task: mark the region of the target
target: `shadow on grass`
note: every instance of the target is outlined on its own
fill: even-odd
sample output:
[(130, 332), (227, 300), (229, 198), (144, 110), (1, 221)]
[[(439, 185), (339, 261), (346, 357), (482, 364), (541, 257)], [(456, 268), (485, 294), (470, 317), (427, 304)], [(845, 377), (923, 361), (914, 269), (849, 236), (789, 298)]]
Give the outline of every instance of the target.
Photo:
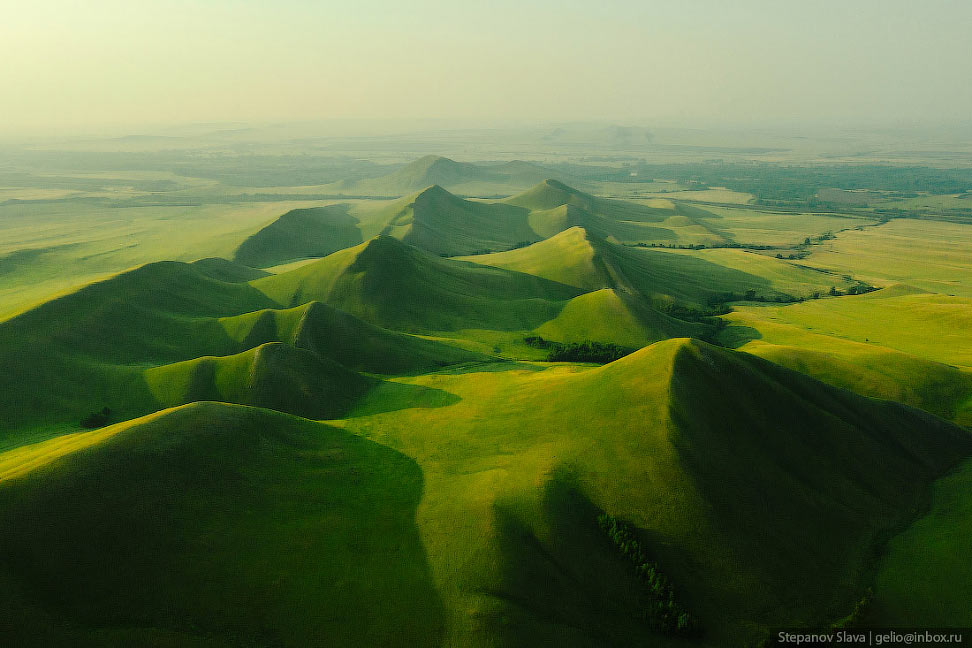
[(414, 518), (425, 485), (422, 471), (413, 460), (389, 448), (330, 427), (263, 410), (203, 402), (183, 408), (0, 486), (0, 605), (18, 614), (0, 619), (0, 637), (15, 645), (146, 644), (163, 635), (175, 645), (317, 646), (324, 637), (329, 645), (440, 645), (445, 618)]

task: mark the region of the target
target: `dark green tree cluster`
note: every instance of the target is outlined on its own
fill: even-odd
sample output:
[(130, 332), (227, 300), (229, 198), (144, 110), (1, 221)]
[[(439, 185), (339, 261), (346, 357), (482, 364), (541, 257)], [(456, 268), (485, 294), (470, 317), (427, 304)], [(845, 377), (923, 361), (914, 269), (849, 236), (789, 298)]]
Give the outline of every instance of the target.
[(606, 364), (614, 361), (632, 353), (635, 349), (621, 346), (615, 344), (586, 341), (579, 343), (562, 343), (550, 341), (538, 336), (529, 336), (524, 338), (524, 342), (531, 347), (550, 350), (546, 361), (555, 362), (586, 362)]
[(841, 629), (857, 627), (870, 607), (873, 599), (873, 592), (869, 587), (864, 593), (861, 599), (857, 601), (851, 613), (847, 616), (832, 624), (832, 629)]
[(669, 579), (662, 573), (657, 564), (651, 561), (628, 525), (614, 517), (605, 513), (598, 516), (598, 524), (612, 542), (618, 551), (634, 565), (634, 571), (645, 584), (650, 601), (644, 612), (645, 620), (656, 629), (671, 635), (687, 635), (694, 634), (698, 628), (695, 620), (676, 599), (673, 587)]

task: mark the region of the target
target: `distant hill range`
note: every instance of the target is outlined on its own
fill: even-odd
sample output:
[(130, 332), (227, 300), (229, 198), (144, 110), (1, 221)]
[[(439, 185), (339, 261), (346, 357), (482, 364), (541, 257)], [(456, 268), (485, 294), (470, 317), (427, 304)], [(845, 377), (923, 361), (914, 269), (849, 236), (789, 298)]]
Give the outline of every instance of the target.
[(438, 185), (453, 193), (462, 195), (490, 197), (505, 196), (532, 186), (550, 177), (559, 176), (568, 181), (577, 180), (531, 162), (515, 161), (491, 164), (475, 164), (455, 161), (442, 156), (428, 155), (406, 165), (389, 174), (380, 177), (342, 181), (323, 186), (325, 191), (349, 195), (393, 197), (413, 193), (433, 185)]

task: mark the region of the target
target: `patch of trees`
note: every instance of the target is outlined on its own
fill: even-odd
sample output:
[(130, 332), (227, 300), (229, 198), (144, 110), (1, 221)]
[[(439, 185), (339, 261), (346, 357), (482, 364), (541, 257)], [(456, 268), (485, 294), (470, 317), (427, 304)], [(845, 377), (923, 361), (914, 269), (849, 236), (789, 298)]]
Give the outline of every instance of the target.
[(539, 336), (529, 336), (524, 338), (524, 342), (531, 347), (548, 350), (547, 362), (586, 362), (602, 364), (607, 364), (632, 353), (634, 349), (610, 343), (603, 343), (591, 341), (586, 341), (578, 343), (562, 343), (546, 340)]
[[(697, 163), (665, 164), (636, 163), (627, 169), (614, 168), (615, 176), (608, 179), (618, 182), (642, 181), (646, 178), (675, 178), (681, 183), (700, 187), (704, 185), (724, 187), (737, 191), (753, 194), (760, 205), (817, 207), (821, 204), (816, 192), (824, 188), (836, 188), (846, 190), (865, 189), (893, 192), (897, 198), (920, 193), (943, 194), (960, 194), (972, 188), (972, 169), (966, 168), (945, 169), (913, 166), (865, 165), (801, 166), (754, 162), (726, 162), (714, 160)], [(577, 175), (584, 175), (584, 168), (570, 168)]]
[(836, 630), (857, 627), (869, 609), (873, 600), (873, 591), (869, 587), (864, 593), (861, 599), (856, 602), (854, 607), (849, 615), (832, 624), (831, 629)]
[(657, 564), (650, 560), (629, 525), (608, 514), (604, 513), (598, 516), (598, 525), (611, 541), (617, 551), (632, 564), (635, 573), (644, 583), (649, 602), (643, 612), (645, 620), (655, 629), (667, 634), (684, 636), (695, 634), (698, 630), (697, 622), (685, 609), (676, 598), (670, 579), (662, 572)]
[(110, 408), (104, 407), (99, 411), (91, 413), (84, 417), (80, 422), (80, 426), (87, 429), (91, 429), (103, 427), (109, 423), (111, 412)]

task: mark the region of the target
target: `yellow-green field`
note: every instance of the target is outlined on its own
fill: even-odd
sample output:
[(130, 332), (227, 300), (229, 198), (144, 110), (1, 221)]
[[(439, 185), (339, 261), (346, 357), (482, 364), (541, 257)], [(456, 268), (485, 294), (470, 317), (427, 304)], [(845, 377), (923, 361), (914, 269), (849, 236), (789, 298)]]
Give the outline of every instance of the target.
[(835, 239), (814, 247), (813, 252), (805, 262), (840, 273), (847, 273), (876, 284), (905, 283), (944, 295), (956, 295), (972, 299), (972, 225), (925, 220), (895, 219), (883, 225), (842, 233)]

